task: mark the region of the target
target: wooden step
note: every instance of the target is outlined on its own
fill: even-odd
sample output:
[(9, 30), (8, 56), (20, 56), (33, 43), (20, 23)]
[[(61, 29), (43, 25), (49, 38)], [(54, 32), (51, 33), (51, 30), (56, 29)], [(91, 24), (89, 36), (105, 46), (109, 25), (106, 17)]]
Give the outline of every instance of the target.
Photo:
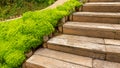
[(102, 60), (94, 59), (88, 57), (80, 56), (72, 54), (62, 52), (48, 49), (44, 48), (40, 49), (38, 49), (33, 56), (28, 59), (25, 64), (25, 68), (118, 68), (120, 67), (120, 63), (106, 61)]
[(66, 62), (55, 59), (43, 56), (38, 55), (34, 55), (28, 59), (25, 64), (25, 68), (88, 68), (90, 67), (86, 67), (79, 65)]
[(81, 22), (68, 22), (64, 24), (63, 27), (63, 33), (66, 34), (78, 35), (85, 36), (95, 37), (106, 38), (116, 39), (120, 39), (120, 25), (118, 24), (109, 24), (95, 23)]
[(95, 12), (77, 12), (73, 13), (70, 17), (71, 22), (72, 21), (83, 22), (95, 22), (98, 23), (96, 22), (103, 23), (111, 23), (116, 24), (120, 23), (120, 13), (109, 13)]
[[(40, 49), (42, 48), (38, 49), (35, 53), (35, 55), (39, 55), (44, 56), (51, 58), (52, 58), (63, 61), (75, 64), (84, 66), (88, 67), (92, 67), (92, 58), (85, 57), (72, 54), (62, 52), (49, 49), (45, 48)], [(74, 57), (74, 58), (73, 59), (73, 57)]]
[[(76, 54), (77, 55), (89, 57), (94, 58), (106, 60), (117, 62), (120, 62), (120, 50), (119, 52), (120, 48), (120, 44), (116, 44), (118, 45), (114, 44), (115, 41), (117, 40), (109, 39), (105, 39), (97, 38), (88, 37), (88, 41), (86, 36), (85, 38), (84, 36), (84, 40), (82, 36), (82, 39), (81, 36), (67, 35), (68, 36), (64, 35), (59, 35), (61, 36), (57, 36), (49, 40), (47, 44), (47, 48), (55, 50), (62, 51), (68, 53)], [(118, 40), (116, 41), (120, 43), (120, 40)], [(114, 41), (114, 42), (110, 42), (110, 40)], [(98, 41), (100, 42), (101, 40), (101, 43), (97, 43)], [(94, 40), (96, 39), (96, 41), (93, 42), (93, 40)]]
[(41, 48), (37, 50), (32, 57), (31, 57), (26, 61), (25, 66), (27, 68), (88, 68), (92, 67), (92, 58), (84, 57), (80, 56), (67, 53), (57, 51), (44, 48)]
[(120, 12), (120, 2), (89, 2), (91, 3), (87, 3), (83, 5), (82, 10), (82, 11), (89, 12)]
[(89, 2), (120, 2), (120, 0), (86, 0)]

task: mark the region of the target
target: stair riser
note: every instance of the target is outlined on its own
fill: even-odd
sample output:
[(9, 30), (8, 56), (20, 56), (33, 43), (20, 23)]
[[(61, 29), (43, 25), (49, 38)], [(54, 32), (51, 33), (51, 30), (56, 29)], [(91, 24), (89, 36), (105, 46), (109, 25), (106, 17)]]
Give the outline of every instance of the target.
[(82, 11), (89, 12), (120, 12), (120, 6), (83, 6)]
[(120, 23), (120, 22), (118, 18), (114, 18), (102, 17), (88, 16), (80, 16), (75, 15), (71, 16), (71, 20), (70, 18), (71, 21), (80, 22), (90, 22), (94, 23), (92, 22), (96, 23), (94, 22), (99, 23), (105, 23), (116, 24)]
[(105, 54), (102, 52), (100, 52), (88, 50), (77, 48), (68, 47), (54, 44), (49, 44), (48, 42), (48, 48), (51, 49), (60, 51), (64, 52), (78, 55), (83, 56), (94, 58), (101, 59), (105, 59)]
[(120, 32), (118, 31), (115, 36), (115, 39), (120, 39)]
[[(63, 29), (63, 33), (66, 34), (78, 35), (83, 36), (88, 36), (93, 37), (106, 38), (114, 39), (115, 37), (115, 32), (111, 31), (108, 31), (98, 30), (84, 29), (80, 29), (74, 28), (76, 29), (72, 28), (68, 28), (64, 27)], [(118, 39), (119, 39), (119, 38), (118, 37)]]
[(86, 0), (89, 2), (120, 2), (120, 0)]
[(119, 60), (120, 58), (120, 54), (112, 54), (108, 53), (106, 57), (106, 60), (114, 62), (120, 62), (120, 60)]

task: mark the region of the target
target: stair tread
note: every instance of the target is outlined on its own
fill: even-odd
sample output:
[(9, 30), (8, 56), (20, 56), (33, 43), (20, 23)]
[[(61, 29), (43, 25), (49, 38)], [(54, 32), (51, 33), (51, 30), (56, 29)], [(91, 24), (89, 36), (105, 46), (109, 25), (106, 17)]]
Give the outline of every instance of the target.
[(89, 2), (120, 2), (120, 0), (89, 0)]
[(107, 39), (103, 38), (105, 39), (101, 38), (91, 37), (84, 36), (80, 36), (72, 35), (63, 34), (61, 35), (55, 36), (58, 38), (66, 39), (66, 38), (70, 40), (72, 39), (75, 40), (88, 42), (101, 44), (112, 45), (118, 45), (119, 47), (120, 43), (120, 40), (111, 39)]
[(80, 29), (78, 28), (83, 29), (89, 29), (96, 30), (100, 29), (104, 31), (119, 31), (120, 29), (120, 25), (118, 24), (109, 24), (99, 23), (95, 23), (81, 22), (68, 22), (64, 24), (63, 27), (72, 28), (76, 28)]
[[(88, 37), (84, 36), (80, 36), (72, 35), (63, 34), (55, 37), (58, 38), (62, 39), (61, 38), (63, 39), (67, 39), (71, 40), (72, 38), (72, 40), (83, 41), (88, 42), (97, 43), (104, 44), (104, 40), (101, 38)], [(109, 41), (106, 42), (109, 43)], [(109, 40), (108, 38), (107, 40)], [(116, 44), (117, 44), (117, 43), (116, 42)]]
[(90, 16), (103, 17), (107, 17), (120, 18), (120, 13), (112, 13), (106, 12), (108, 13), (102, 12), (76, 12), (74, 13), (73, 14), (73, 15), (80, 16)]
[(26, 64), (27, 68), (89, 68), (87, 67), (86, 67), (79, 65), (74, 64), (62, 61), (55, 59), (43, 56), (38, 55), (34, 55), (30, 57), (26, 62)]
[(52, 58), (63, 61), (71, 63), (80, 65), (90, 67), (92, 67), (92, 59), (87, 57), (80, 56), (72, 54), (62, 52), (49, 49), (45, 48), (40, 49), (42, 48), (38, 49), (35, 53), (35, 55), (39, 55), (48, 57)]
[(95, 51), (96, 52), (97, 51), (101, 52), (105, 52), (105, 45), (101, 44), (92, 43), (90, 42), (80, 41), (73, 39), (75, 40), (71, 39), (69, 39), (65, 38), (67, 39), (63, 38), (58, 38), (57, 37), (50, 39), (48, 42), (48, 44), (54, 44), (62, 46), (70, 47), (83, 49)]
[(89, 3), (85, 3), (84, 6), (120, 6), (120, 2), (87, 2)]

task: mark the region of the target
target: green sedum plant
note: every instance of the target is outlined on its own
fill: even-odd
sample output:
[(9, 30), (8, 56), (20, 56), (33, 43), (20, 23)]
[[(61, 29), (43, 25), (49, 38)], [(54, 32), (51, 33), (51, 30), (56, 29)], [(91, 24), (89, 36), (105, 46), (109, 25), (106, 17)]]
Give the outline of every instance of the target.
[(25, 58), (25, 53), (34, 48), (35, 48), (43, 43), (43, 36), (51, 34), (55, 29), (53, 28), (57, 27), (58, 23), (58, 21), (62, 19), (64, 16), (68, 15), (72, 12), (73, 12), (75, 7), (79, 7), (83, 4), (76, 0), (68, 0), (67, 2), (62, 5), (59, 6), (53, 9), (48, 9), (37, 11), (33, 11), (27, 12), (23, 14), (22, 18), (11, 21), (8, 21), (0, 23), (0, 68), (17, 68), (21, 67), (21, 65), (24, 61), (26, 57)]

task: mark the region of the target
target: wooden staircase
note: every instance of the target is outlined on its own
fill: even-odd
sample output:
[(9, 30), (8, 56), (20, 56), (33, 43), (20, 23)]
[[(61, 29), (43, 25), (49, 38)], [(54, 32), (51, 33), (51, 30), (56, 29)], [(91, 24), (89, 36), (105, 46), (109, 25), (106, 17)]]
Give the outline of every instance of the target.
[(62, 27), (62, 34), (58, 36), (54, 37), (47, 42), (47, 47), (45, 48), (41, 48), (36, 51), (33, 56), (32, 56), (27, 60), (25, 64), (25, 68), (120, 68), (120, 0), (90, 0), (85, 4), (84, 4), (82, 8), (81, 7), (80, 12), (76, 12), (71, 15), (70, 16), (70, 21), (67, 21)]

